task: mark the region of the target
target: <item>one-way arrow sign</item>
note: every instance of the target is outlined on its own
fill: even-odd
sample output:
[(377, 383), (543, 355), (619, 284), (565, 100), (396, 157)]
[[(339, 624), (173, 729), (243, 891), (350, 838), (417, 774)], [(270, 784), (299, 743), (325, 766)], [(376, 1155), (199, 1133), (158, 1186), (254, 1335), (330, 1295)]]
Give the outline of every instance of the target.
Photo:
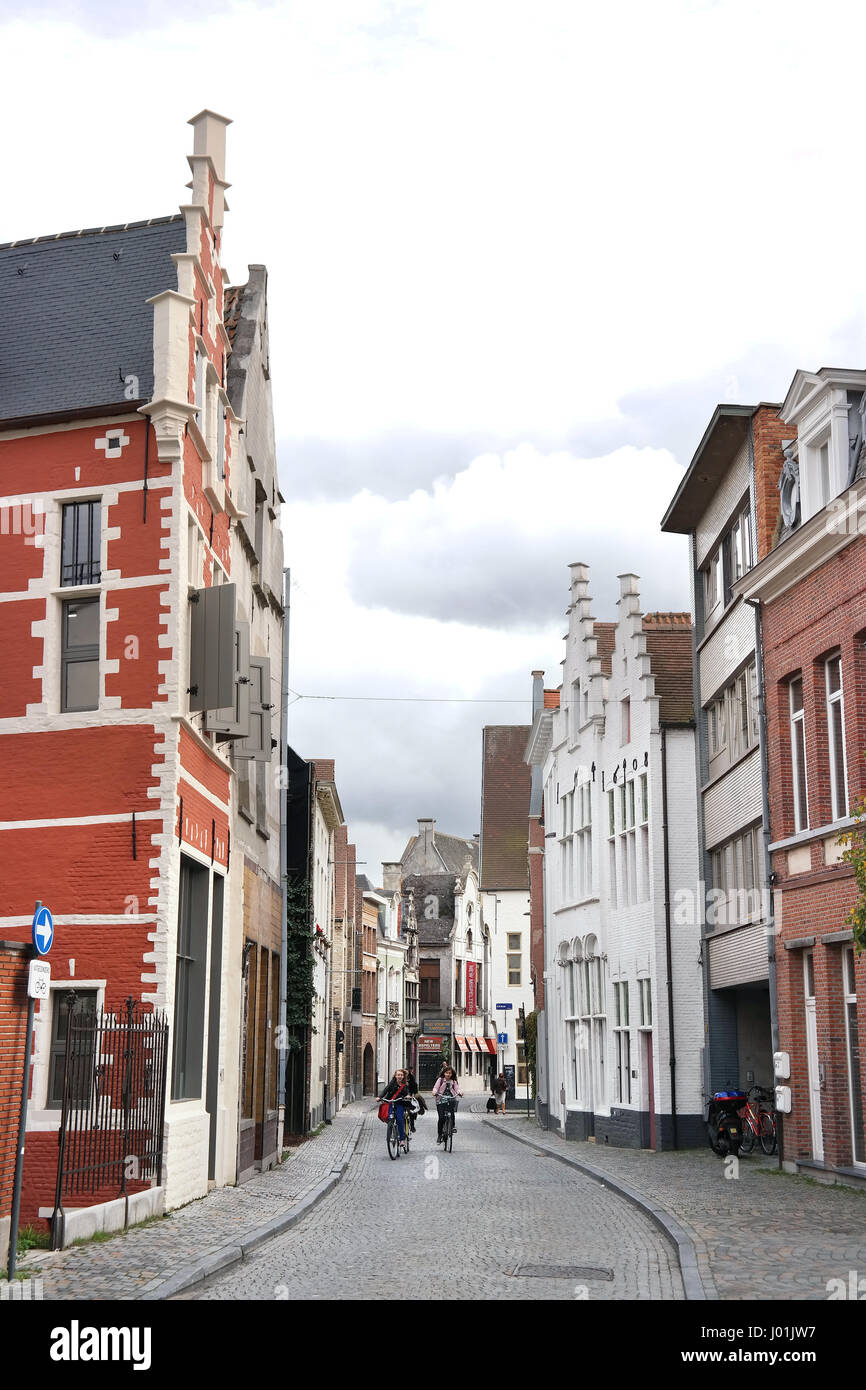
[(34, 914), (32, 926), (32, 941), (35, 948), (40, 955), (47, 955), (51, 948), (54, 936), (54, 931), (52, 915), (48, 908), (39, 904)]

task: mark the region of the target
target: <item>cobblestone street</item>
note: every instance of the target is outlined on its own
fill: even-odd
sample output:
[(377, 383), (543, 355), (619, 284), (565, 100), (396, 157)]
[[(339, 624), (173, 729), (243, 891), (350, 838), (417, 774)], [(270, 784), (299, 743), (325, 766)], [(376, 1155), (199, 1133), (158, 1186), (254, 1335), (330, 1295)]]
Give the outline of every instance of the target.
[(384, 1141), (384, 1128), (371, 1112), (347, 1173), (340, 1185), (293, 1230), (275, 1239), (233, 1271), (179, 1297), (214, 1299), (429, 1299), (432, 1288), (463, 1287), (470, 1298), (491, 1300), (682, 1299), (683, 1290), (674, 1249), (647, 1217), (597, 1183), (483, 1125), (481, 1117), (463, 1111), (451, 1154), (437, 1149), (435, 1113), (420, 1119), (410, 1154), (390, 1161)]

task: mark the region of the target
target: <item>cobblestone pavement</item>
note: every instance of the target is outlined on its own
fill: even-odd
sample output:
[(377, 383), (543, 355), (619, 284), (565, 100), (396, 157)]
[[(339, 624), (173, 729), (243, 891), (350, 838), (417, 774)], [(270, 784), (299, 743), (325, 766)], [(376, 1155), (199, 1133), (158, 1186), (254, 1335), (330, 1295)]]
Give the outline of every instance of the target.
[[(332, 1193), (293, 1229), (273, 1239), (230, 1272), (177, 1296), (186, 1299), (299, 1300), (429, 1299), (432, 1291), (458, 1287), (477, 1300), (682, 1299), (683, 1291), (674, 1249), (641, 1212), (598, 1184), (485, 1126), (479, 1116), (461, 1112), (451, 1154), (437, 1148), (435, 1114), (420, 1119), (410, 1154), (389, 1160), (382, 1127), (372, 1109), (345, 1177)], [(529, 1274), (527, 1267), (546, 1267), (547, 1274)]]
[(222, 1187), (160, 1219), (105, 1240), (54, 1252), (33, 1249), (18, 1267), (42, 1279), (44, 1299), (69, 1300), (138, 1299), (155, 1281), (168, 1279), (193, 1261), (231, 1243), (257, 1227), (291, 1210), (331, 1173), (349, 1159), (361, 1126), (369, 1111), (369, 1102), (358, 1102), (344, 1108), (320, 1134), (290, 1151), (282, 1164), (238, 1187)]
[(710, 1297), (713, 1283), (722, 1300), (826, 1300), (828, 1280), (839, 1279), (848, 1284), (850, 1270), (866, 1276), (866, 1192), (842, 1187), (833, 1187), (777, 1171), (777, 1159), (754, 1154), (740, 1158), (736, 1178), (725, 1178), (726, 1164), (707, 1149), (658, 1153), (563, 1140), (522, 1117), (507, 1117), (508, 1131), (531, 1138), (535, 1146), (573, 1158), (638, 1190), (676, 1217), (692, 1237), (698, 1254), (698, 1266)]

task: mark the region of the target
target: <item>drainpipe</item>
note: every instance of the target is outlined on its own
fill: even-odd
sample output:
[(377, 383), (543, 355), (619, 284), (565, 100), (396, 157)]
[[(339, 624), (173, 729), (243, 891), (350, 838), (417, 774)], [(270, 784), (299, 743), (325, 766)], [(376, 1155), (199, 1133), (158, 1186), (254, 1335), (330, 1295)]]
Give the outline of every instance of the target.
[[(747, 603), (754, 609), (756, 625), (756, 664), (759, 717), (759, 739), (762, 779), (762, 831), (765, 879), (768, 886), (766, 927), (771, 1034), (771, 1045), (774, 1053), (780, 1050), (777, 989), (775, 908), (771, 857), (769, 847), (771, 842), (768, 779), (767, 728), (763, 654), (762, 607), (760, 600), (746, 599)], [(782, 1168), (784, 1122), (782, 1114), (777, 1111), (777, 1168)]]
[(282, 671), (280, 737), (281, 790), (280, 795), (280, 877), (282, 893), (280, 986), (280, 1031), (278, 1105), (283, 1111), (283, 1127), (285, 1127), (285, 1110), (287, 1047), (287, 911), (288, 831), (287, 824), (288, 790), (284, 770), (287, 766), (287, 721), (288, 699), (290, 607), (290, 593), (291, 581), (290, 570), (286, 567), (283, 571), (284, 585), (284, 620), (282, 638)]
[(664, 898), (668, 1011), (671, 1103), (673, 1134), (673, 1149), (678, 1147), (676, 1083), (675, 1028), (673, 993), (671, 924), (668, 821), (667, 804), (667, 756), (666, 741), (667, 727), (662, 724), (661, 731), (662, 784), (662, 802), (664, 865)]

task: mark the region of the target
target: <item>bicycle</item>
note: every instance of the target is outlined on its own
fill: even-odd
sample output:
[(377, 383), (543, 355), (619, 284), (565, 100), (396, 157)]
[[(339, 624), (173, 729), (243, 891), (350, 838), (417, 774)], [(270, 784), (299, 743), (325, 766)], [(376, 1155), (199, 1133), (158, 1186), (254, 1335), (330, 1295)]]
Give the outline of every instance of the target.
[(442, 1134), (442, 1146), (444, 1151), (452, 1151), (453, 1145), (453, 1136), (455, 1125), (455, 1115), (456, 1103), (454, 1097), (449, 1096), (436, 1101), (443, 1111)]
[(394, 1102), (389, 1102), (389, 1115), (386, 1130), (386, 1144), (389, 1156), (392, 1160), (396, 1160), (401, 1151), (409, 1153), (409, 1129), (404, 1107), (403, 1127), (405, 1137), (402, 1141), (399, 1136), (399, 1129), (396, 1114), (396, 1107)]
[(774, 1099), (774, 1094), (759, 1086), (754, 1086), (748, 1093), (748, 1102), (740, 1113), (742, 1123), (741, 1152), (748, 1154), (752, 1152), (756, 1141), (760, 1142), (762, 1151), (769, 1156), (774, 1152), (777, 1143), (775, 1111), (772, 1107), (762, 1108)]

